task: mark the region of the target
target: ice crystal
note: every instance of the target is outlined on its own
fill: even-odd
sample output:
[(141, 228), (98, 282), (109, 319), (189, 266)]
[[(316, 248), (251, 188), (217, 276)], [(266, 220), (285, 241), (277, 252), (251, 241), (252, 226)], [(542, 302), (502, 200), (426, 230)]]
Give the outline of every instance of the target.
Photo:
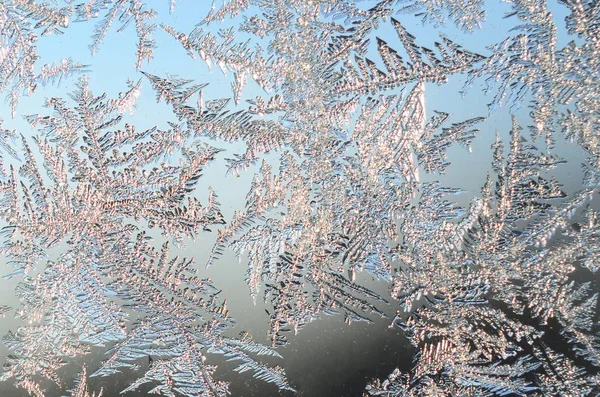
[(98, 394), (94, 393), (90, 394), (87, 387), (87, 371), (85, 366), (82, 371), (78, 376), (76, 380), (76, 387), (70, 390), (70, 397), (102, 397), (104, 391), (101, 389)]
[(88, 21), (103, 14), (102, 19), (94, 28), (93, 41), (89, 47), (92, 53), (95, 54), (104, 40), (114, 22), (118, 20), (121, 24), (117, 31), (123, 31), (126, 26), (133, 22), (138, 40), (136, 58), (136, 66), (139, 70), (144, 61), (148, 62), (152, 59), (155, 46), (155, 41), (151, 38), (156, 26), (157, 25), (147, 22), (156, 17), (156, 11), (148, 7), (146, 3), (139, 0), (119, 0), (115, 1), (109, 0), (90, 0), (86, 2), (77, 4), (74, 6), (76, 17), (75, 21)]
[[(17, 315), (33, 323), (6, 335), (3, 343), (16, 353), (10, 357), (2, 379), (18, 378), (20, 386), (34, 394), (39, 387), (33, 378), (37, 375), (58, 382), (56, 370), (65, 364), (65, 358), (88, 353), (91, 346), (111, 346), (110, 357), (91, 376), (105, 376), (136, 366), (136, 360), (150, 356), (158, 358), (144, 376), (126, 389), (130, 391), (147, 382), (159, 382), (154, 391), (169, 396), (175, 391), (184, 395), (225, 394), (228, 384), (213, 379), (214, 366), (206, 364), (203, 352), (223, 355), (242, 362), (236, 371), (253, 370), (259, 378), (289, 389), (283, 371), (256, 362), (248, 353), (278, 355), (273, 351), (245, 339), (224, 338), (223, 331), (233, 324), (224, 301), (218, 299), (219, 292), (208, 279), (198, 278), (192, 266), (193, 260), (170, 255), (170, 240), (182, 242), (185, 237), (193, 238), (207, 226), (224, 222), (216, 198), (212, 192), (205, 207), (192, 195), (202, 171), (219, 150), (192, 140), (186, 148), (178, 146), (183, 155), (179, 164), (169, 164), (163, 161), (171, 152), (169, 144), (155, 135), (155, 128), (139, 132), (130, 124), (122, 125), (122, 107), (137, 90), (135, 83), (117, 99), (94, 96), (83, 78), (72, 97), (74, 108), (65, 100), (54, 98), (47, 100), (50, 115), (31, 115), (26, 119), (42, 133), (31, 141), (21, 135), (22, 165), (17, 169), (11, 165), (2, 184), (2, 213), (8, 224), (2, 230), (5, 239), (4, 251), (14, 270), (10, 276), (24, 275), (16, 292), (22, 303)], [(159, 250), (154, 247), (151, 237), (141, 228), (144, 224), (162, 231), (164, 242)], [(31, 142), (44, 160), (39, 166)], [(46, 259), (49, 253), (59, 250), (57, 260)]]
[[(328, 14), (339, 12), (353, 19), (351, 27), (324, 22), (317, 6), (291, 3), (284, 13), (278, 5), (263, 5), (260, 32), (244, 24), (243, 29), (270, 40), (268, 57), (260, 47), (253, 50), (249, 43), (236, 43), (229, 30), (216, 36), (200, 27), (187, 35), (165, 27), (194, 58), (196, 54), (210, 65), (217, 64), (224, 72), (233, 71), (235, 76), (248, 75), (273, 95), (249, 101), (252, 106), (233, 114), (207, 129), (202, 121), (211, 114), (173, 102), (174, 111), (200, 133), (226, 140), (243, 140), (248, 146), (247, 152), (228, 160), (229, 171), (236, 174), (258, 162), (260, 154), (284, 149), (278, 175), (264, 161), (247, 196), (246, 209), (237, 214), (230, 226), (220, 231), (213, 253), (218, 256), (228, 246), (239, 256), (249, 255), (249, 270), (246, 280), (255, 299), (262, 287), (275, 310), (270, 314), (273, 344), (285, 343), (283, 332), (300, 328), (322, 313), (343, 312), (347, 321), (371, 321), (360, 312), (369, 311), (384, 315), (369, 300), (385, 302), (383, 298), (343, 277), (342, 273), (366, 270), (377, 278), (390, 279), (394, 254), (387, 244), (399, 236), (396, 224), (419, 181), (418, 162), (425, 163), (429, 171), (445, 168), (445, 151), (456, 139), (467, 145), (477, 130), (473, 128), (482, 118), (456, 123), (442, 129), (448, 115), (427, 120), (424, 98), (425, 82), (443, 82), (450, 75), (467, 70), (482, 60), (483, 56), (464, 49), (446, 37), (436, 44), (438, 53), (417, 45), (414, 37), (395, 19), (390, 20), (408, 57), (404, 59), (382, 39), (377, 39), (377, 51), (386, 69), (381, 68), (364, 55), (368, 39), (364, 36), (394, 11), (388, 3), (363, 12), (349, 3), (329, 4)], [(234, 2), (208, 16), (204, 23), (212, 23), (233, 12)], [(278, 39), (291, 30), (299, 37), (293, 43)], [(186, 97), (195, 87), (176, 90), (178, 97)], [(239, 98), (242, 83), (233, 85), (234, 98)], [(267, 114), (286, 115), (278, 120), (261, 117)], [(160, 100), (165, 87), (154, 83)], [(404, 96), (389, 92), (406, 86)]]
[(40, 36), (62, 33), (64, 29), (68, 27), (72, 12), (72, 7), (54, 8), (47, 4), (41, 4), (26, 0), (9, 0), (0, 4), (0, 91), (7, 92), (7, 100), (10, 102), (14, 116), (19, 98), (24, 94), (32, 94), (40, 83), (44, 84), (50, 81), (63, 78), (85, 69), (85, 65), (80, 64), (69, 58), (64, 59), (59, 63), (45, 63), (40, 71), (36, 71), (36, 65), (40, 57), (37, 53), (37, 43)]

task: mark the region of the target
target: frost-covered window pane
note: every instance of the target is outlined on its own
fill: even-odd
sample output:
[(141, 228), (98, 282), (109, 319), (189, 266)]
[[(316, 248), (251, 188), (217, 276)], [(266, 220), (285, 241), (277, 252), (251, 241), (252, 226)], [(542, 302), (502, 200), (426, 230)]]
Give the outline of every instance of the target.
[(155, 394), (167, 396), (255, 396), (600, 395), (600, 349), (598, 299), (600, 180), (600, 4), (593, 0), (217, 0), (213, 2), (122, 0), (7, 0), (0, 2), (0, 222), (0, 310), (2, 334), (0, 396), (98, 396)]

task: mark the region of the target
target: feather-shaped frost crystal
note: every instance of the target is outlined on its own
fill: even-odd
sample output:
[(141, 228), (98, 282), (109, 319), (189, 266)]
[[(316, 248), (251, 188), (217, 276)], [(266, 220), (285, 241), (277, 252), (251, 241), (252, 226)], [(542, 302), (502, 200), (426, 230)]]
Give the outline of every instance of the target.
[[(251, 369), (257, 378), (290, 389), (283, 371), (257, 362), (250, 354), (276, 353), (247, 339), (238, 340), (223, 336), (223, 332), (234, 323), (211, 281), (197, 276), (191, 259), (170, 255), (170, 240), (177, 241), (195, 237), (209, 226), (224, 221), (213, 193), (205, 207), (193, 196), (202, 169), (215, 158), (218, 149), (187, 139), (187, 149), (154, 136), (154, 129), (139, 132), (129, 124), (122, 130), (123, 103), (129, 103), (129, 96), (137, 96), (137, 84), (115, 99), (93, 96), (86, 79), (82, 79), (72, 97), (75, 107), (69, 107), (69, 102), (57, 98), (46, 101), (51, 115), (31, 115), (27, 120), (43, 134), (30, 139), (21, 136), (22, 161), (17, 171), (11, 166), (10, 177), (2, 183), (3, 212), (11, 223), (4, 228), (4, 253), (14, 268), (12, 275), (25, 275), (16, 292), (22, 303), (17, 315), (30, 323), (6, 335), (3, 343), (15, 352), (6, 364), (2, 379), (28, 379), (18, 384), (33, 394), (40, 387), (36, 380), (39, 376), (58, 383), (57, 370), (66, 364), (66, 358), (89, 354), (91, 347), (111, 346), (108, 359), (91, 376), (105, 376), (136, 367), (136, 360), (143, 357), (158, 357), (145, 375), (125, 390), (132, 390), (147, 382), (159, 382), (155, 390), (164, 394), (175, 391), (183, 395), (227, 394), (227, 383), (213, 379), (215, 367), (208, 364), (203, 352), (226, 355), (229, 359), (241, 361), (239, 371)], [(148, 233), (140, 227), (144, 225), (162, 232), (162, 247), (157, 249)], [(183, 151), (180, 163), (171, 165), (163, 161), (174, 150)], [(84, 372), (72, 395), (86, 396)], [(56, 260), (47, 260), (48, 252), (54, 252)], [(41, 164), (35, 157), (43, 155)], [(165, 378), (165, 367), (170, 374)]]

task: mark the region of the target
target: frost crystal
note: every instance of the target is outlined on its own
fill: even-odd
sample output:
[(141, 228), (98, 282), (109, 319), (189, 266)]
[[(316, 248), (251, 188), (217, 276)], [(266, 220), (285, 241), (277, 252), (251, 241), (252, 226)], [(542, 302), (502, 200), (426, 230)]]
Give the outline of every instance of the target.
[[(170, 255), (170, 240), (180, 242), (223, 220), (215, 195), (210, 192), (207, 207), (191, 195), (199, 180), (201, 170), (213, 159), (218, 150), (191, 140), (175, 149), (182, 151), (181, 164), (171, 165), (163, 161), (171, 152), (171, 141), (165, 142), (153, 129), (141, 131), (126, 123), (122, 128), (122, 107), (137, 90), (135, 85), (116, 99), (93, 96), (86, 79), (82, 79), (71, 97), (76, 107), (69, 107), (69, 101), (55, 98), (46, 101), (51, 115), (31, 115), (26, 119), (43, 134), (32, 139), (35, 149), (43, 159), (39, 166), (29, 139), (21, 136), (22, 165), (16, 170), (11, 164), (2, 185), (3, 214), (8, 224), (2, 230), (7, 261), (15, 268), (10, 276), (24, 276), (16, 292), (22, 304), (18, 316), (32, 323), (6, 335), (3, 343), (16, 353), (9, 357), (2, 379), (20, 378), (19, 385), (34, 394), (40, 388), (34, 379), (36, 375), (58, 382), (56, 371), (65, 364), (65, 358), (90, 353), (90, 346), (102, 347), (110, 344), (109, 358), (91, 376), (107, 376), (128, 368), (135, 368), (140, 358), (157, 357), (143, 377), (126, 389), (130, 391), (147, 382), (158, 382), (155, 391), (167, 395), (177, 392), (183, 395), (219, 395), (227, 393), (227, 384), (213, 379), (214, 366), (206, 364), (203, 352), (226, 355), (229, 359), (242, 361), (237, 371), (253, 370), (258, 378), (288, 389), (284, 373), (255, 361), (248, 353), (279, 355), (247, 339), (231, 339), (221, 334), (233, 324), (224, 301), (218, 299), (219, 292), (208, 279), (198, 278), (192, 266), (193, 260)], [(143, 225), (162, 231), (164, 243), (156, 249)], [(46, 259), (50, 253), (57, 256), (56, 260)], [(74, 395), (84, 395), (78, 388)]]
[[(365, 396), (432, 395), (596, 395), (600, 393), (600, 340), (598, 336), (598, 198), (600, 178), (599, 102), (600, 6), (593, 0), (519, 0), (484, 2), (480, 0), (283, 1), (231, 0), (216, 2), (200, 14), (201, 5), (178, 20), (179, 2), (150, 3), (139, 0), (54, 1), (8, 0), (0, 4), (0, 91), (7, 95), (11, 113), (29, 126), (1, 124), (0, 210), (3, 255), (17, 283), (18, 306), (0, 305), (0, 315), (14, 312), (21, 323), (3, 337), (10, 352), (1, 378), (33, 395), (43, 395), (50, 381), (62, 387), (61, 369), (70, 359), (104, 349), (105, 360), (90, 371), (89, 379), (105, 378), (126, 370), (137, 377), (122, 392), (150, 387), (149, 392), (169, 396), (221, 396), (229, 393), (229, 382), (220, 380), (213, 354), (239, 363), (232, 369), (293, 392), (282, 367), (265, 364), (257, 356), (283, 357), (274, 349), (294, 342), (295, 333), (325, 315), (342, 314), (346, 323), (389, 317), (390, 328), (398, 327), (417, 350), (412, 368), (397, 369), (383, 380), (369, 381)], [(196, 265), (196, 257), (207, 258), (206, 266), (220, 266), (226, 253), (233, 253), (245, 267), (249, 299), (266, 305), (269, 347), (252, 340), (247, 332), (234, 339), (229, 332), (235, 324), (227, 306), (228, 286), (215, 286)], [(111, 49), (120, 63), (120, 47), (112, 42), (113, 24), (117, 33), (136, 31), (135, 67), (119, 66), (128, 79), (125, 93), (93, 95), (90, 84), (108, 68)], [(44, 36), (90, 34), (88, 45), (95, 58), (89, 67), (75, 60), (45, 61)], [(228, 213), (201, 177), (212, 166), (223, 166), (224, 184), (234, 177), (246, 177), (245, 201)], [(18, 98), (41, 99), (38, 85), (66, 80), (75, 87), (69, 95), (52, 86), (39, 114), (26, 114)], [(153, 91), (166, 127), (149, 126), (139, 110), (142, 86)], [(102, 395), (88, 390), (87, 364), (69, 392), (74, 396)], [(201, 236), (213, 236), (214, 245), (205, 252), (186, 251), (185, 244)], [(181, 60), (164, 59), (163, 46)], [(73, 73), (91, 73), (74, 82)]]

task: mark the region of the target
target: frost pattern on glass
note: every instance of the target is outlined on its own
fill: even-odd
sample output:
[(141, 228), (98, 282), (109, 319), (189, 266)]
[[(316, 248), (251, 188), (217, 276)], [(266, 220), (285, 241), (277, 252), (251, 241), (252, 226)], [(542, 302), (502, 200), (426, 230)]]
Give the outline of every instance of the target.
[[(232, 91), (236, 103), (248, 74), (271, 95), (248, 101), (250, 106), (207, 128), (203, 120), (211, 114), (173, 101), (173, 111), (199, 133), (220, 139), (245, 141), (248, 148), (244, 154), (228, 159), (229, 171), (236, 174), (259, 162), (261, 153), (282, 151), (278, 173), (263, 161), (247, 195), (247, 207), (236, 214), (230, 225), (220, 231), (209, 264), (229, 246), (240, 258), (247, 254), (249, 261), (247, 280), (253, 299), (257, 298), (262, 287), (273, 308), (271, 315), (271, 338), (275, 345), (286, 343), (284, 332), (297, 330), (323, 313), (343, 312), (347, 321), (371, 321), (363, 312), (384, 314), (368, 300), (387, 301), (343, 275), (365, 270), (377, 278), (391, 280), (391, 263), (397, 254), (386, 243), (399, 237), (397, 225), (406, 204), (415, 194), (419, 181), (418, 162), (429, 171), (442, 170), (446, 164), (445, 150), (456, 140), (467, 146), (474, 135), (479, 118), (452, 123), (447, 122), (448, 115), (440, 113), (429, 121), (426, 116), (424, 82), (444, 82), (449, 75), (466, 71), (483, 60), (483, 56), (467, 50), (444, 36), (437, 45), (439, 54), (416, 44), (415, 38), (393, 17), (391, 23), (407, 57), (403, 58), (382, 39), (377, 38), (377, 54), (385, 67), (378, 66), (365, 55), (368, 33), (395, 10), (383, 4), (367, 12), (347, 3), (325, 5), (326, 14), (340, 13), (353, 21), (348, 27), (324, 22), (318, 7), (294, 2), (287, 10), (275, 5), (262, 5), (260, 16), (247, 17), (242, 30), (270, 39), (267, 51), (260, 47), (253, 48), (247, 43), (235, 43), (231, 29), (214, 36), (201, 25), (187, 36), (168, 26), (164, 29), (178, 39), (189, 55), (217, 65), (226, 73), (233, 71)], [(233, 12), (230, 4), (206, 18), (206, 25), (224, 13)], [(184, 98), (191, 88), (177, 90), (175, 96)], [(292, 30), (295, 39), (289, 42), (280, 39), (289, 36)], [(153, 84), (159, 95), (164, 87)], [(396, 88), (405, 92), (396, 94), (389, 91)], [(264, 115), (280, 115), (278, 120)], [(381, 97), (370, 96), (381, 91)]]
[[(116, 99), (93, 96), (84, 77), (69, 100), (54, 98), (47, 100), (45, 114), (27, 116), (27, 121), (41, 133), (30, 140), (21, 135), (14, 147), (20, 149), (21, 166), (3, 169), (2, 194), (2, 213), (7, 223), (2, 229), (6, 259), (15, 269), (8, 277), (23, 276), (16, 293), (22, 303), (16, 315), (32, 323), (4, 336), (4, 344), (15, 353), (9, 357), (2, 379), (18, 378), (18, 385), (31, 394), (40, 395), (41, 388), (34, 379), (40, 376), (59, 383), (57, 370), (66, 363), (65, 359), (89, 353), (91, 347), (111, 346), (106, 361), (89, 376), (108, 376), (128, 368), (135, 369), (140, 358), (155, 357), (144, 376), (128, 387), (126, 391), (148, 382), (158, 383), (153, 392), (165, 395), (222, 395), (227, 393), (228, 384), (213, 378), (215, 366), (205, 363), (205, 353), (219, 354), (241, 362), (236, 371), (252, 370), (256, 377), (289, 389), (284, 372), (278, 367), (271, 368), (254, 360), (253, 355), (270, 355), (280, 357), (278, 353), (247, 338), (229, 338), (222, 335), (233, 323), (224, 300), (219, 299), (219, 292), (209, 280), (198, 277), (191, 259), (170, 255), (171, 244), (182, 245), (185, 237), (194, 237), (208, 226), (223, 223), (216, 196), (210, 190), (207, 204), (203, 205), (192, 195), (204, 167), (214, 159), (217, 149), (194, 141), (175, 147), (164, 138), (178, 131), (138, 130), (132, 125), (122, 122), (123, 113), (138, 94), (139, 83), (134, 83)], [(162, 245), (159, 249), (143, 226), (160, 229)], [(175, 149), (182, 155), (178, 165), (165, 162)], [(61, 252), (55, 260), (48, 259), (48, 254), (57, 250)], [(16, 134), (6, 131), (5, 136), (14, 138)]]
[[(3, 162), (0, 177), (3, 252), (18, 278), (16, 316), (31, 322), (4, 336), (4, 344), (13, 352), (2, 376), (33, 395), (44, 395), (39, 377), (61, 383), (58, 371), (68, 359), (108, 345), (107, 359), (88, 377), (108, 377), (148, 361), (147, 370), (123, 392), (151, 382), (153, 394), (193, 396), (227, 395), (228, 384), (215, 378), (216, 365), (210, 365), (206, 354), (219, 354), (241, 363), (234, 369), (292, 391), (283, 369), (262, 364), (257, 356), (281, 357), (274, 348), (287, 344), (302, 327), (324, 315), (342, 314), (347, 323), (389, 316), (390, 327), (399, 327), (418, 351), (411, 371), (394, 370), (385, 380), (374, 380), (365, 387), (366, 396), (427, 395), (597, 395), (600, 382), (598, 310), (598, 185), (600, 181), (599, 100), (600, 6), (593, 0), (512, 0), (503, 2), (508, 37), (485, 48), (471, 49), (465, 37), (486, 32), (486, 3), (480, 0), (285, 1), (233, 0), (215, 3), (190, 31), (158, 20), (159, 11), (178, 13), (174, 0), (159, 6), (138, 0), (41, 2), (10, 0), (0, 4), (0, 91), (6, 94), (14, 117), (20, 111), (19, 97), (36, 95), (37, 85), (72, 78), (90, 67), (69, 58), (53, 63), (40, 62), (37, 37), (68, 32), (71, 22), (92, 25), (89, 51), (101, 57), (110, 31), (135, 31), (135, 60), (126, 92), (113, 99), (93, 95), (84, 76), (68, 98), (49, 98), (39, 116), (21, 113), (39, 136), (0, 127)], [(186, 241), (215, 228), (216, 240), (205, 265), (216, 266), (227, 249), (246, 265), (249, 299), (266, 301), (271, 347), (258, 344), (246, 334), (234, 339), (224, 333), (235, 324), (227, 309), (226, 294), (200, 275), (193, 259), (180, 256)], [(202, 172), (223, 149), (206, 144), (245, 144), (245, 152), (225, 154), (227, 175), (253, 175), (244, 206), (225, 218), (212, 188), (204, 205), (195, 196)], [(467, 192), (449, 182), (454, 160), (468, 155), (481, 135), (496, 136), (487, 155), (489, 174), (476, 191)], [(174, 55), (185, 55), (214, 69), (227, 84), (221, 97), (206, 98), (212, 77), (170, 74), (170, 68), (152, 61), (159, 49), (154, 37), (161, 34)], [(145, 83), (155, 92), (158, 104), (168, 106), (176, 119), (169, 128), (140, 130), (123, 119), (132, 112)], [(456, 91), (459, 81), (465, 102), (489, 101), (483, 113), (464, 111), (454, 114), (429, 107), (428, 93), (443, 86)], [(566, 147), (581, 152), (582, 182), (573, 190), (557, 175), (573, 156)], [(389, 295), (356, 280), (363, 273), (389, 285)], [(85, 366), (71, 394), (89, 396)], [(500, 113), (512, 122), (505, 130), (494, 125)], [(429, 38), (419, 38), (414, 20), (430, 31)], [(2, 316), (14, 309), (0, 305)]]
[(75, 382), (75, 387), (69, 390), (70, 394), (69, 397), (103, 397), (103, 389), (101, 389), (97, 395), (95, 392), (89, 393), (87, 385), (87, 371), (84, 366), (82, 372), (76, 377)]

